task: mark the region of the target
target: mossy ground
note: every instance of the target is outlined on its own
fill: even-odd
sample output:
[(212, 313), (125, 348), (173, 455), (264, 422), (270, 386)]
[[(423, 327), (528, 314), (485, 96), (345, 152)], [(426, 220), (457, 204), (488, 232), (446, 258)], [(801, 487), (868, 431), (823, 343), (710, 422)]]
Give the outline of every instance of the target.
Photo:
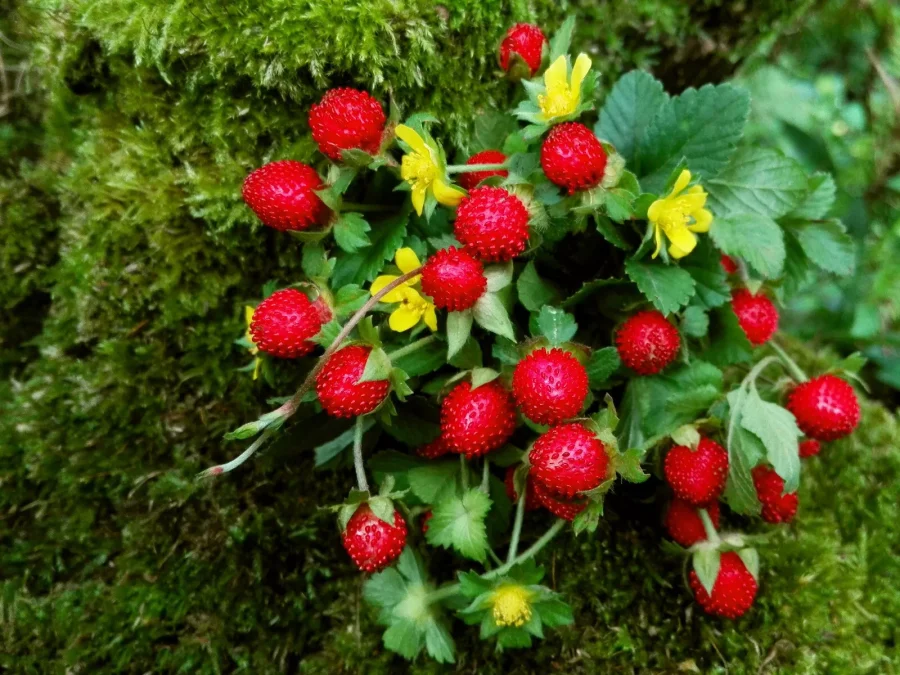
[[(394, 95), (405, 110), (430, 109), (444, 121), (446, 137), (464, 146), (472, 110), (507, 104), (511, 89), (494, 77), (493, 49), (506, 24), (533, 17), (555, 26), (569, 10), (584, 17), (578, 37), (607, 81), (635, 65), (654, 68), (674, 87), (722, 77), (761, 40), (771, 36), (799, 4), (788, 0), (750, 3), (673, 1), (557, 2), (412, 1), (208, 3), (95, 0), (3, 2), (3, 35), (25, 46), (19, 52), (3, 43), (3, 61), (29, 67), (12, 115), (0, 120), (0, 258), (5, 273), (0, 278), (0, 515), (0, 665), (16, 673), (73, 672), (403, 672), (403, 662), (380, 649), (380, 631), (360, 597), (361, 581), (340, 550), (332, 515), (316, 509), (345, 495), (346, 474), (312, 474), (301, 423), (251, 465), (214, 483), (197, 483), (195, 472), (236, 452), (221, 434), (266, 409), (266, 397), (291, 390), (298, 373), (283, 373), (276, 393), (235, 371), (248, 359), (231, 341), (243, 332), (242, 305), (257, 300), (264, 282), (289, 283), (300, 274), (296, 242), (261, 228), (240, 201), (237, 187), (250, 169), (274, 158), (313, 158), (304, 112), (326, 86), (351, 83)], [(649, 503), (656, 485), (612, 499), (608, 521), (592, 538), (565, 537), (545, 561), (553, 584), (576, 605), (577, 622), (530, 652), (495, 655), (459, 625), (459, 669), (467, 672), (667, 672), (695, 665), (701, 672), (893, 673), (897, 650), (900, 436), (893, 417), (869, 403), (859, 433), (809, 463), (801, 494), (803, 510), (795, 525), (778, 531), (764, 552), (759, 608), (735, 627), (699, 616), (682, 586), (680, 563), (661, 554), (657, 507)], [(415, 671), (440, 670), (421, 660)]]

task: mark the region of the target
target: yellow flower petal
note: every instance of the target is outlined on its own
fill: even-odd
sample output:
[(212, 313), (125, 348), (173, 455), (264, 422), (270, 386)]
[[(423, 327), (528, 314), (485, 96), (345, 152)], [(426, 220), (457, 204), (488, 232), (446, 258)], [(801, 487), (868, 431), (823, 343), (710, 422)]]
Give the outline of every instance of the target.
[(415, 130), (408, 126), (402, 124), (397, 126), (395, 130), (396, 136), (405, 142), (413, 151), (430, 157), (431, 152), (424, 140)]
[(681, 191), (685, 189), (690, 182), (692, 177), (690, 171), (686, 169), (684, 169), (677, 179), (669, 196), (674, 197), (678, 195)]
[(426, 196), (427, 188), (418, 184), (412, 187), (411, 194), (412, 203), (415, 210), (420, 217), (423, 213)]
[(429, 302), (424, 314), (423, 318), (427, 327), (433, 332), (437, 330), (437, 319), (434, 305)]
[(666, 199), (658, 199), (650, 205), (648, 212), (648, 220), (654, 223), (658, 222), (666, 206)]
[(454, 207), (458, 205), (466, 193), (460, 189), (449, 185), (439, 178), (436, 178), (432, 184), (432, 189), (436, 199), (440, 203), (446, 206), (450, 206)]
[(545, 70), (544, 79), (545, 86), (548, 90), (556, 90), (568, 88), (568, 69), (566, 55), (561, 55)]
[(681, 258), (689, 254), (697, 245), (697, 237), (687, 229), (688, 228), (683, 226), (671, 228), (666, 234), (671, 243), (669, 250), (670, 255), (674, 258)]
[(571, 87), (572, 96), (576, 99), (580, 99), (581, 85), (584, 79), (591, 67), (591, 60), (585, 53), (581, 53), (577, 58), (574, 65), (571, 76)]
[[(405, 274), (414, 270), (421, 266), (421, 264), (413, 249), (408, 247), (404, 247), (399, 249), (398, 249), (395, 255), (395, 262), (398, 268)], [(415, 283), (410, 280), (410, 284)]]
[[(374, 280), (370, 288), (370, 294), (374, 296), (383, 289), (398, 278), (398, 275), (381, 275)], [(390, 291), (381, 298), (381, 302), (390, 303), (395, 303), (402, 302), (405, 297), (404, 291), (407, 289), (402, 285)]]
[(701, 233), (709, 232), (713, 218), (712, 213), (706, 209), (701, 209), (691, 214), (696, 222), (688, 226), (691, 231)]
[(657, 258), (660, 252), (662, 245), (662, 228), (657, 225), (654, 228), (654, 234), (656, 246), (654, 253), (652, 255), (653, 259)]
[(389, 327), (396, 332), (404, 332), (414, 327), (419, 321), (422, 315), (421, 311), (406, 304), (401, 304), (397, 309), (392, 312), (389, 318)]

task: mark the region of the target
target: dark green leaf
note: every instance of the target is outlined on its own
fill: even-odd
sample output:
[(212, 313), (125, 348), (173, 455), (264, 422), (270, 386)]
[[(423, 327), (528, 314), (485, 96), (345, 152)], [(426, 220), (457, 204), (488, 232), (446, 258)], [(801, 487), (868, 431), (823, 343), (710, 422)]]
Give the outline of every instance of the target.
[(666, 315), (676, 312), (690, 301), (695, 292), (695, 282), (691, 275), (685, 270), (675, 266), (668, 266), (661, 263), (645, 263), (630, 259), (625, 264), (626, 273), (635, 283), (639, 289), (658, 310)]
[(533, 262), (529, 261), (517, 280), (516, 286), (519, 300), (524, 307), (532, 312), (540, 311), (542, 306), (554, 304), (559, 298), (558, 293), (554, 287), (540, 277)]
[(639, 173), (641, 169), (638, 159), (642, 153), (642, 147), (646, 141), (647, 128), (653, 118), (668, 100), (662, 84), (646, 71), (634, 70), (621, 77), (615, 84), (606, 98), (594, 131), (597, 136), (612, 143), (633, 170)]
[(770, 218), (756, 214), (740, 214), (722, 218), (717, 217), (710, 231), (710, 235), (717, 247), (727, 254), (743, 259), (765, 278), (776, 278), (781, 275), (785, 259), (785, 245), (782, 231), (778, 224)]
[(354, 253), (360, 249), (370, 245), (369, 239), (366, 234), (371, 229), (368, 223), (361, 214), (349, 212), (341, 214), (333, 228), (333, 232), (335, 241), (341, 249), (349, 253)]
[(569, 341), (574, 338), (578, 328), (573, 316), (561, 309), (549, 306), (543, 306), (537, 316), (536, 323), (538, 334), (547, 338), (552, 345), (557, 346)]
[(776, 219), (784, 215), (800, 203), (808, 190), (808, 182), (804, 170), (796, 161), (768, 148), (743, 148), (736, 152), (727, 166), (713, 179), (708, 180), (705, 185), (710, 197), (708, 205), (718, 217), (750, 213)]

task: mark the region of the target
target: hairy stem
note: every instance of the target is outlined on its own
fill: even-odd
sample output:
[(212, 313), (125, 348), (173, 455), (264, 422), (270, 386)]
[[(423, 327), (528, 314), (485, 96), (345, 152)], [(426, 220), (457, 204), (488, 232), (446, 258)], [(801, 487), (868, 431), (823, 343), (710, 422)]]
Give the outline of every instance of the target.
[(489, 461), (486, 456), (483, 463), (482, 481), (480, 487), (481, 491), (485, 494), (489, 494), (489, 489), (490, 467)]
[(354, 461), (354, 465), (356, 472), (358, 488), (361, 491), (368, 491), (369, 487), (365, 473), (365, 469), (362, 454), (362, 444), (364, 432), (364, 416), (357, 416), (355, 421), (353, 453)]
[(465, 173), (487, 171), (497, 171), (509, 169), (509, 164), (505, 162), (503, 163), (476, 164), (466, 165), (468, 164), (457, 165), (449, 165), (446, 167), (448, 174)]
[(705, 508), (697, 509), (701, 519), (707, 538), (710, 543), (717, 543), (720, 538), (708, 512)]
[(431, 335), (419, 339), (403, 347), (399, 348), (388, 354), (389, 358), (392, 360), (396, 360), (416, 351), (421, 348), (426, 346), (437, 340), (437, 336)]
[(463, 453), (459, 455), (460, 461), (460, 473), (462, 486), (464, 491), (467, 491), (469, 488), (469, 474), (467, 465), (466, 461), (466, 457)]
[(527, 487), (527, 480), (526, 484), (518, 498), (515, 519), (507, 556), (507, 562), (514, 560), (516, 556), (518, 548), (520, 536), (524, 518)]
[(794, 378), (799, 382), (804, 382), (809, 379), (805, 373), (796, 363), (774, 340), (770, 340), (769, 345), (776, 353), (791, 373)]
[(201, 479), (208, 477), (217, 476), (231, 471), (240, 466), (250, 458), (274, 433), (272, 429), (266, 429), (246, 450), (237, 457), (227, 463), (211, 467), (198, 474), (197, 478)]

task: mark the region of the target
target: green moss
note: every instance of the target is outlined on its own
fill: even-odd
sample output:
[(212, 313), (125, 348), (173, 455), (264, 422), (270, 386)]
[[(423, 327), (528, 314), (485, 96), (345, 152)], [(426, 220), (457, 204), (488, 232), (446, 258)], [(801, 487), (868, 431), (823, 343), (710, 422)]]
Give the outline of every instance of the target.
[[(0, 278), (0, 305), (16, 319), (0, 325), (0, 514), (0, 608), (0, 665), (14, 672), (337, 672), (391, 672), (404, 666), (380, 648), (380, 632), (360, 597), (361, 582), (338, 545), (332, 516), (316, 508), (342, 498), (346, 474), (311, 474), (302, 423), (246, 468), (212, 484), (194, 482), (195, 472), (234, 453), (221, 434), (263, 410), (272, 391), (236, 371), (248, 358), (231, 341), (243, 332), (242, 305), (258, 298), (265, 281), (292, 281), (300, 274), (296, 243), (261, 228), (240, 201), (237, 187), (250, 168), (279, 157), (312, 158), (304, 112), (327, 85), (355, 84), (395, 98), (406, 110), (431, 109), (444, 121), (447, 136), (464, 145), (472, 109), (507, 104), (511, 89), (494, 75), (494, 47), (510, 21), (535, 17), (554, 27), (570, 9), (585, 17), (578, 36), (608, 82), (635, 65), (656, 68), (672, 86), (721, 78), (797, 7), (788, 0), (752, 3), (653, 0), (605, 2), (397, 2), (362, 0), (348, 10), (339, 2), (163, 3), (142, 0), (53, 3), (34, 0), (16, 6), (3, 30), (34, 47), (23, 58), (31, 72), (32, 92), (4, 129), (0, 179), (0, 262), (17, 273)], [(892, 554), (897, 550), (897, 424), (881, 408), (869, 405), (860, 433), (813, 462), (803, 489), (804, 514), (765, 549), (760, 608), (736, 628), (698, 616), (681, 585), (680, 563), (659, 554), (658, 507), (622, 494), (611, 503), (609, 522), (592, 539), (566, 540), (545, 558), (554, 585), (577, 603), (578, 623), (527, 654), (495, 655), (459, 626), (460, 667), (481, 672), (673, 670), (692, 659), (702, 671), (757, 672), (763, 665), (782, 672), (885, 672), (897, 657), (891, 617), (900, 603)], [(695, 48), (711, 39), (715, 47), (707, 69), (698, 68)], [(653, 501), (656, 485), (637, 495)]]

